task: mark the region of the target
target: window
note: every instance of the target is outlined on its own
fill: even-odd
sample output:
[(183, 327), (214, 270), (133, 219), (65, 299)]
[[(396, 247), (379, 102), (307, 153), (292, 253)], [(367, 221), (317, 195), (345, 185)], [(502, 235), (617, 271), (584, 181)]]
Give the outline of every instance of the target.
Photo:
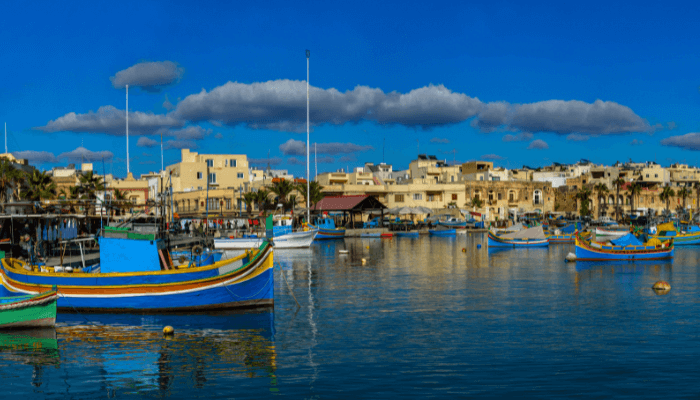
[(498, 200), (502, 200), (502, 193), (498, 193)]
[(646, 174), (646, 178), (649, 178), (649, 174)]
[(213, 159), (207, 159), (206, 162), (207, 167), (213, 167)]
[(453, 201), (458, 200), (458, 195), (456, 194), (452, 194), (452, 197), (451, 197)]
[(484, 177), (482, 176), (481, 175), (479, 180), (482, 181), (484, 180)]
[(515, 192), (511, 190), (510, 192), (509, 190), (509, 196), (508, 194), (509, 200), (508, 198), (509, 202), (513, 202), (515, 198)]
[(658, 174), (655, 174), (655, 178), (658, 178)]
[(216, 184), (216, 174), (214, 173), (209, 173), (208, 176), (208, 183), (212, 184)]
[(404, 202), (404, 195), (402, 194), (400, 195), (395, 195), (395, 202)]
[(226, 199), (226, 210), (230, 210), (231, 208), (231, 199)]
[(237, 165), (237, 160), (233, 159), (230, 159), (229, 164), (230, 167), (236, 167)]
[(488, 193), (488, 198), (489, 202), (493, 201), (494, 199), (494, 193), (491, 189)]
[[(201, 172), (197, 172), (197, 179), (202, 179), (203, 175), (203, 173)], [(201, 190), (201, 187), (200, 188)]]
[(418, 193), (413, 195), (413, 200), (422, 200), (422, 194), (418, 194)]
[(242, 179), (244, 178), (244, 174), (242, 173), (237, 173), (237, 178)]
[(451, 182), (454, 182), (454, 176), (451, 176)]

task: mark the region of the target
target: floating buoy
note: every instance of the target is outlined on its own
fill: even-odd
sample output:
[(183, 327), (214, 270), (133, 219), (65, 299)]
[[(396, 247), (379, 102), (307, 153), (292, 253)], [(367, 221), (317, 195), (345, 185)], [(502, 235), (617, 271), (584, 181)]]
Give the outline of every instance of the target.
[(462, 248), (462, 252), (465, 253), (466, 253), (466, 248)]
[(480, 249), (481, 248), (481, 244), (477, 244), (477, 249)]
[(656, 291), (670, 291), (671, 287), (671, 286), (668, 282), (664, 281), (658, 281), (651, 287)]
[(163, 334), (167, 336), (173, 335), (174, 333), (174, 328), (171, 326), (165, 326), (163, 329)]
[(365, 265), (366, 264), (366, 260), (367, 259), (363, 258), (361, 260), (362, 265)]
[(370, 247), (371, 246), (366, 246), (366, 249), (369, 249)]
[(568, 253), (565, 259), (567, 262), (571, 262), (576, 261), (576, 257), (574, 253)]

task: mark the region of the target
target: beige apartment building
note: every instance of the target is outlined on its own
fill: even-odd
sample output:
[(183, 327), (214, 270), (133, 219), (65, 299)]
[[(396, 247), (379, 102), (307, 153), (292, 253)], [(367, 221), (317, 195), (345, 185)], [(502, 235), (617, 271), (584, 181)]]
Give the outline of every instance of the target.
[(208, 181), (210, 190), (215, 189), (240, 188), (250, 182), (248, 161), (246, 155), (234, 154), (199, 154), (183, 148), (181, 162), (170, 166), (166, 167), (168, 173), (172, 172), (172, 184), (174, 192), (186, 192), (206, 189)]

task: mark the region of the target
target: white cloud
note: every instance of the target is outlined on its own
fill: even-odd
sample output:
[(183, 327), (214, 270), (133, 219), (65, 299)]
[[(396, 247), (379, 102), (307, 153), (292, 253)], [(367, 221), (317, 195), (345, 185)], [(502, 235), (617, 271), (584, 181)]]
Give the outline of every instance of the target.
[(634, 146), (638, 145), (642, 145), (644, 142), (642, 140), (634, 139), (630, 142), (630, 145)]
[(42, 164), (45, 163), (55, 163), (59, 161), (54, 154), (49, 152), (43, 151), (35, 151), (29, 150), (27, 151), (22, 151), (12, 152), (13, 156), (19, 159), (26, 159), (30, 163)]
[(528, 132), (522, 132), (516, 135), (508, 134), (507, 134), (503, 136), (502, 141), (506, 142), (521, 141), (527, 141), (532, 140), (533, 136), (533, 134)]
[(573, 141), (577, 142), (588, 141), (590, 137), (591, 136), (577, 133), (573, 133), (568, 135), (567, 134), (566, 140), (569, 141)]
[(160, 144), (158, 141), (151, 139), (147, 137), (140, 137), (137, 142), (137, 146), (140, 147), (152, 147), (156, 146)]
[(660, 144), (666, 146), (684, 148), (684, 149), (697, 151), (700, 150), (700, 133), (695, 132), (683, 135), (673, 136), (666, 138), (660, 141)]
[[(48, 122), (45, 126), (34, 128), (46, 132), (59, 132), (66, 131), (78, 133), (103, 133), (116, 136), (124, 136), (126, 129), (126, 112), (111, 106), (102, 106), (95, 112), (90, 112), (83, 114), (72, 112)], [(169, 115), (163, 115), (133, 111), (129, 111), (129, 135), (148, 135), (153, 134), (162, 129), (171, 128), (181, 128), (185, 123)]]
[[(144, 90), (153, 92), (157, 92), (164, 86), (177, 82), (182, 76), (184, 69), (180, 67), (175, 63), (171, 61), (164, 61), (160, 62), (144, 62), (136, 64), (124, 70), (119, 71), (114, 76), (110, 77), (113, 87), (120, 89), (125, 88), (125, 85), (140, 87)], [(166, 103), (170, 102), (166, 98)]]
[(530, 143), (530, 144), (527, 149), (548, 149), (549, 147), (547, 143), (542, 140), (538, 139), (537, 139)]
[(56, 158), (61, 159), (65, 159), (70, 161), (81, 162), (86, 161), (86, 162), (102, 160), (108, 160), (113, 158), (113, 153), (109, 151), (97, 151), (97, 152), (89, 150), (81, 146), (72, 151), (62, 153)]
[(482, 161), (483, 160), (503, 160), (506, 158), (495, 154), (485, 154), (481, 156)]
[[(331, 155), (344, 154), (348, 154), (373, 150), (373, 146), (363, 145), (359, 145), (351, 143), (318, 143), (314, 146), (312, 143), (309, 151), (313, 154), (314, 150), (317, 154), (326, 154)], [(288, 141), (280, 145), (279, 148), (283, 155), (306, 155), (306, 146), (305, 142), (293, 139), (289, 139)]]

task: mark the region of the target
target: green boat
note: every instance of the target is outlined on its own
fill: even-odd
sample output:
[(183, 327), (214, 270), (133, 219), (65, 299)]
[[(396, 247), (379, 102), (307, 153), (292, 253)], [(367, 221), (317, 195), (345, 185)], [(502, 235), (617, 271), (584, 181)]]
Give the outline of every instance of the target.
[(58, 295), (55, 290), (35, 295), (16, 296), (8, 297), (0, 297), (0, 329), (13, 329), (43, 327), (54, 327), (56, 318), (56, 306)]

